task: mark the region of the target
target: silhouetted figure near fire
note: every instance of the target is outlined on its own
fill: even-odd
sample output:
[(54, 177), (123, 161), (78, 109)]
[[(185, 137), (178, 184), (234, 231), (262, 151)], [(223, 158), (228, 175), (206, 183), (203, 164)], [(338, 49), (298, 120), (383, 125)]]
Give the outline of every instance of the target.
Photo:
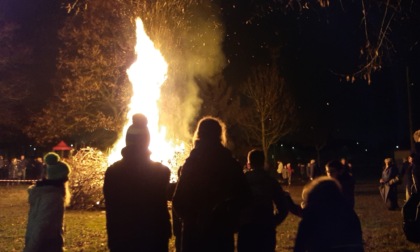
[(212, 117), (204, 117), (199, 122), (194, 135), (194, 148), (182, 167), (181, 175), (173, 199), (173, 205), (183, 224), (181, 252), (216, 252), (234, 251), (234, 235), (241, 207), (250, 195), (249, 188), (240, 164), (232, 156), (231, 152), (225, 147), (226, 137), (224, 123), (219, 119)]
[[(279, 182), (268, 173), (264, 168), (265, 157), (263, 151), (254, 149), (248, 153), (248, 163), (251, 169), (245, 175), (252, 191), (252, 199), (243, 210), (241, 214), (241, 222), (238, 235), (238, 252), (274, 252), (276, 245), (276, 227), (283, 222), (287, 215), (289, 210), (288, 203), (288, 199)], [(275, 212), (274, 205), (276, 209)]]
[(147, 126), (147, 118), (141, 114), (135, 114), (133, 117), (133, 124), (128, 128), (126, 136), (126, 147), (122, 149), (122, 159), (111, 165), (106, 171), (103, 191), (104, 191), (106, 210), (106, 222), (108, 237), (108, 246), (111, 252), (120, 251), (168, 252), (168, 243), (171, 233), (170, 217), (167, 205), (167, 192), (170, 180), (170, 170), (161, 164), (150, 160), (150, 152), (148, 148), (150, 140), (150, 135)]
[(302, 201), (303, 213), (302, 220), (300, 221), (295, 242), (294, 252), (320, 251), (327, 252), (364, 252), (361, 224), (359, 219), (353, 209), (346, 204), (341, 190), (341, 186), (336, 179), (325, 176), (322, 176), (315, 179), (305, 186), (302, 193), (303, 203)]

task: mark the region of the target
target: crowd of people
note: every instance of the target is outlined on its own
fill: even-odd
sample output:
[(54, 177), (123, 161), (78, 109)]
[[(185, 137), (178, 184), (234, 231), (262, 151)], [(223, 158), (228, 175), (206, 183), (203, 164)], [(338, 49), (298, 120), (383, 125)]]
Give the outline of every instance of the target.
[(45, 165), (43, 163), (43, 158), (41, 157), (32, 158), (28, 158), (24, 155), (20, 155), (20, 157), (5, 158), (3, 155), (0, 155), (0, 180), (37, 180), (42, 178), (45, 169)]
[[(265, 170), (265, 157), (262, 150), (254, 149), (249, 151), (245, 171), (226, 146), (226, 131), (224, 123), (216, 117), (204, 117), (198, 122), (193, 139), (193, 149), (178, 172), (179, 178), (176, 183), (170, 184), (170, 168), (151, 160), (149, 148), (150, 136), (147, 126), (147, 118), (141, 114), (136, 114), (126, 134), (126, 145), (122, 150), (122, 159), (111, 165), (105, 172), (103, 191), (106, 211), (106, 227), (108, 238), (108, 247), (111, 252), (126, 251), (167, 252), (169, 248), (169, 240), (174, 234), (176, 252), (216, 251), (221, 252), (234, 252), (236, 247), (238, 252), (265, 251), (273, 252), (276, 248), (276, 231), (288, 214), (296, 215), (300, 220), (295, 241), (294, 251), (337, 251), (360, 252), (364, 250), (360, 220), (354, 210), (355, 201), (354, 196), (355, 182), (351, 172), (351, 166), (344, 160), (331, 160), (322, 170), (313, 160), (305, 167), (301, 167), (308, 180), (302, 191), (302, 204), (296, 204), (277, 178)], [(45, 179), (39, 181), (31, 187), (29, 199), (30, 207), (24, 251), (63, 251), (63, 222), (64, 208), (69, 197), (67, 186), (70, 167), (56, 155), (50, 153), (44, 158), (47, 166)], [(172, 223), (167, 202), (172, 201)], [(284, 168), (290, 176), (292, 170), (289, 163)], [(391, 183), (383, 176), (381, 183)], [(54, 244), (54, 249), (48, 250), (48, 244)], [(39, 211), (39, 206), (43, 206), (44, 211)], [(235, 232), (239, 238), (234, 239)]]
[[(301, 163), (296, 163), (295, 169), (290, 162), (285, 164), (279, 160), (277, 162), (277, 168), (274, 172), (274, 175), (280, 182), (289, 186), (292, 184), (292, 181), (296, 181), (298, 180), (305, 183), (311, 181), (315, 178), (326, 174), (325, 169), (319, 165), (315, 159), (311, 159), (307, 164)], [(342, 157), (339, 161), (346, 171), (352, 174), (352, 166), (346, 158)]]
[[(161, 164), (151, 161), (148, 148), (150, 137), (147, 127), (147, 119), (142, 115), (135, 115), (126, 135), (126, 147), (122, 150), (123, 158), (109, 167), (105, 174), (104, 192), (105, 200), (109, 251), (167, 251), (171, 232), (175, 237), (176, 251), (188, 252), (193, 251), (234, 251), (235, 246), (239, 252), (254, 251), (276, 251), (276, 229), (290, 213), (302, 218), (297, 237), (295, 251), (324, 251), (336, 248), (352, 248), (348, 251), (364, 251), (360, 223), (353, 209), (354, 201), (353, 189), (350, 178), (344, 191), (340, 179), (346, 180), (352, 175), (341, 164), (331, 163), (329, 172), (330, 176), (312, 176), (309, 186), (303, 190), (303, 205), (296, 204), (287, 192), (283, 190), (281, 183), (265, 169), (265, 157), (263, 151), (254, 148), (249, 152), (245, 171), (226, 146), (226, 132), (224, 123), (218, 118), (204, 117), (198, 123), (193, 139), (193, 149), (179, 171), (179, 179), (175, 186), (169, 187), (169, 169)], [(337, 239), (321, 240), (317, 241), (313, 238), (320, 236), (319, 229), (313, 221), (321, 219), (327, 220), (331, 218), (328, 230), (322, 230), (325, 237), (337, 236)], [(172, 201), (172, 229), (167, 204), (167, 200)], [(345, 230), (345, 236), (340, 238), (336, 232)], [(341, 220), (342, 215), (349, 216), (350, 220)], [(235, 245), (235, 232), (239, 235)], [(342, 192), (349, 193), (349, 200)], [(333, 187), (334, 192), (326, 194)], [(169, 193), (167, 188), (174, 188)]]

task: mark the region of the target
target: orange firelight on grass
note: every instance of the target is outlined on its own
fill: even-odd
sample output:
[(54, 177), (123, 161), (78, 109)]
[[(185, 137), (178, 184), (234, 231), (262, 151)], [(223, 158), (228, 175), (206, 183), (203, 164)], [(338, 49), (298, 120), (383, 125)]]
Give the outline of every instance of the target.
[(121, 150), (125, 145), (125, 134), (129, 126), (132, 122), (132, 116), (137, 113), (142, 113), (148, 118), (148, 126), (151, 138), (149, 149), (152, 152), (151, 159), (155, 161), (161, 162), (172, 169), (178, 167), (172, 167), (171, 161), (177, 152), (182, 152), (184, 148), (184, 144), (177, 145), (166, 139), (166, 128), (159, 125), (159, 112), (158, 103), (161, 93), (161, 88), (167, 77), (168, 65), (159, 50), (155, 48), (154, 44), (145, 32), (142, 20), (139, 17), (136, 21), (136, 42), (135, 51), (138, 59), (133, 63), (127, 71), (129, 79), (132, 84), (133, 94), (127, 116), (128, 121), (124, 127), (122, 136), (116, 143), (108, 158), (108, 165), (122, 158), (121, 157)]

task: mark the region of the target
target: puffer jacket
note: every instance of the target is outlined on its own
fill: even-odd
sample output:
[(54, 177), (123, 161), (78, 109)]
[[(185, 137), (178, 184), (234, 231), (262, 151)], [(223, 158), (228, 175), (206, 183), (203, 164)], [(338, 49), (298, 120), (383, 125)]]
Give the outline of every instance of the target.
[(55, 182), (47, 181), (39, 181), (37, 184), (28, 188), (30, 209), (29, 210), (27, 228), (25, 238), (25, 245), (24, 252), (56, 252), (63, 251), (63, 245), (64, 241), (63, 234), (63, 220), (65, 207), (64, 202), (65, 191), (64, 186), (64, 182), (60, 181)]

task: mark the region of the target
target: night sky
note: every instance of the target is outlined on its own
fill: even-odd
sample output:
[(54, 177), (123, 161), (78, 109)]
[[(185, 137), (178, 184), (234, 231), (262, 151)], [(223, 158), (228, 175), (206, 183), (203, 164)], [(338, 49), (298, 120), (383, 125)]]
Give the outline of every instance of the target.
[[(254, 8), (253, 1), (222, 1), (221, 11), (226, 33), (223, 50), (229, 63), (224, 71), (226, 79), (231, 85), (239, 85), (246, 77), (252, 66), (274, 62), (272, 51), (276, 55), (275, 60), (296, 98), (300, 128), (285, 141), (303, 142), (308, 133), (318, 134), (317, 128), (327, 129), (331, 142), (360, 142), (370, 146), (394, 146), (409, 147), (409, 137), (406, 69), (409, 69), (410, 82), (409, 87), (412, 99), (413, 130), (420, 129), (420, 108), (418, 100), (420, 99), (420, 47), (412, 41), (419, 41), (418, 26), (396, 25), (390, 37), (395, 46), (384, 58), (383, 67), (380, 71), (373, 73), (371, 84), (359, 79), (354, 82), (348, 82), (339, 74), (348, 73), (356, 70), (361, 61), (360, 48), (364, 43), (360, 20), (360, 10), (350, 4), (343, 10), (333, 4), (328, 8), (314, 10), (305, 10), (297, 16), (296, 12), (283, 13)], [(37, 1), (24, 0), (14, 1), (3, 1), (0, 7), (5, 9), (5, 18), (19, 22), (22, 26), (21, 37), (35, 46), (34, 58), (38, 63), (33, 69), (36, 74), (36, 80), (40, 91), (34, 98), (42, 100), (51, 92), (52, 87), (48, 85), (54, 68), (57, 45), (55, 34), (65, 13), (56, 1), (41, 0)], [(415, 17), (417, 24), (419, 24), (419, 17)]]
[[(272, 14), (262, 11), (267, 16), (259, 17), (259, 12), (247, 5), (252, 1), (236, 1), (235, 8), (226, 7), (226, 19), (227, 35), (225, 45), (225, 51), (231, 63), (226, 70), (227, 76), (233, 80), (243, 78), (241, 74), (254, 64), (271, 63), (272, 57), (267, 53), (274, 48), (278, 57), (277, 62), (283, 75), (291, 86), (297, 100), (302, 130), (296, 131), (291, 141), (301, 138), (298, 135), (308, 136), (308, 129), (327, 128), (330, 132), (330, 141), (364, 143), (368, 148), (380, 146), (409, 148), (409, 138), (407, 92), (406, 67), (409, 69), (413, 124), (414, 131), (420, 127), (420, 113), (419, 109), (420, 87), (419, 79), (420, 67), (420, 48), (414, 43), (420, 38), (418, 29), (419, 17), (412, 18), (418, 21), (410, 26), (396, 21), (393, 32), (389, 36), (393, 41), (393, 51), (384, 57), (383, 68), (373, 74), (371, 84), (359, 79), (354, 82), (348, 82), (339, 75), (356, 70), (361, 61), (360, 50), (364, 43), (363, 30), (361, 26), (361, 10), (352, 3), (344, 6), (345, 12), (340, 5), (332, 3), (328, 9), (310, 10), (300, 13)], [(408, 45), (412, 45), (411, 51), (407, 52)], [(380, 17), (380, 12), (371, 15)]]

